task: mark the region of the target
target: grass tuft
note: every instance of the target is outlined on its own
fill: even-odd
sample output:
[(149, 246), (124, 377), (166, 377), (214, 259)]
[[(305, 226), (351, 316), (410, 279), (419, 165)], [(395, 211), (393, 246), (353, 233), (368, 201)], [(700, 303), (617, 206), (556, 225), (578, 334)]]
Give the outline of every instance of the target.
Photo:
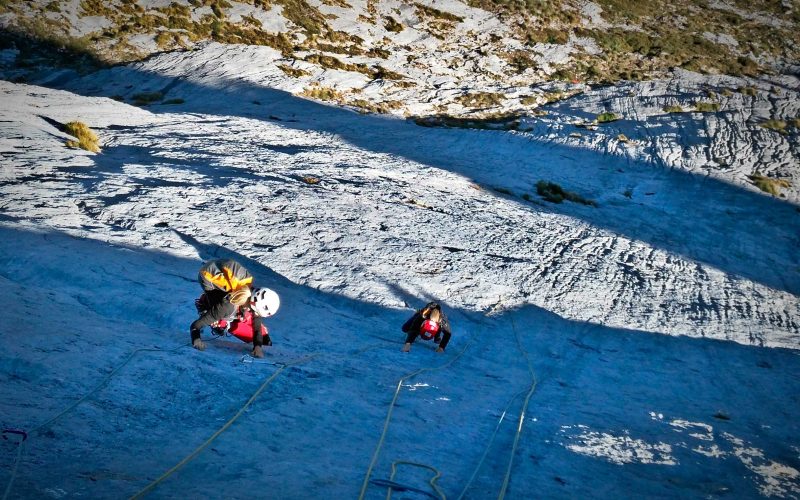
[(767, 129), (772, 130), (784, 135), (788, 135), (788, 131), (786, 130), (787, 124), (784, 120), (771, 119), (761, 123), (760, 126)]
[(66, 145), (70, 147), (79, 148), (96, 153), (101, 151), (98, 144), (99, 138), (84, 122), (74, 121), (64, 125), (64, 132), (65, 132), (77, 138), (79, 140), (67, 140)]
[(763, 191), (777, 197), (780, 193), (781, 188), (787, 188), (791, 187), (791, 183), (784, 179), (775, 179), (755, 173), (755, 174), (748, 176), (748, 177), (754, 185)]
[(309, 72), (299, 68), (295, 68), (285, 64), (277, 64), (278, 68), (282, 70), (286, 74), (291, 77), (298, 78), (311, 75)]

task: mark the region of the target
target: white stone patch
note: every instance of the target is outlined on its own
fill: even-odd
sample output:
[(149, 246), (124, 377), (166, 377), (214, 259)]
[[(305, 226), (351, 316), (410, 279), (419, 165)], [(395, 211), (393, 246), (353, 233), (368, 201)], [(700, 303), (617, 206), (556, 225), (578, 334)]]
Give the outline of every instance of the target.
[(698, 432), (689, 433), (689, 436), (702, 440), (709, 441), (714, 441), (713, 427), (707, 424), (696, 422), (692, 422), (679, 419), (675, 419), (670, 422), (669, 425), (679, 430), (676, 432), (681, 432), (684, 430), (695, 430), (699, 428), (705, 431), (705, 433), (696, 433)]
[(262, 9), (258, 9), (252, 12), (252, 17), (253, 17), (262, 23), (262, 29), (268, 32), (273, 33), (286, 32), (290, 30), (286, 19), (282, 15), (283, 6), (277, 5), (272, 7), (269, 11), (265, 11)]
[[(577, 442), (564, 445), (567, 449), (583, 455), (603, 458), (615, 464), (641, 463), (645, 464), (678, 465), (677, 461), (671, 454), (672, 448), (669, 444), (660, 442), (653, 444), (625, 435), (616, 436), (609, 433), (591, 431), (568, 437)], [(561, 432), (565, 432), (564, 427)]]
[(426, 383), (415, 383), (413, 384), (403, 384), (403, 388), (404, 387), (408, 388), (411, 391), (416, 391), (417, 389), (431, 387), (433, 387)]
[(734, 446), (733, 453), (748, 469), (758, 475), (760, 493), (766, 496), (795, 497), (800, 493), (800, 471), (790, 466), (775, 461), (765, 457), (763, 450), (745, 445), (743, 440), (725, 432), (723, 436)]
[(728, 34), (720, 33), (722, 34), (717, 34), (709, 32), (704, 32), (703, 37), (712, 42), (733, 47), (738, 47), (739, 43), (734, 37)]
[(723, 451), (715, 444), (708, 447), (698, 446), (691, 450), (695, 452), (711, 458), (720, 458), (724, 457), (728, 455), (728, 453)]

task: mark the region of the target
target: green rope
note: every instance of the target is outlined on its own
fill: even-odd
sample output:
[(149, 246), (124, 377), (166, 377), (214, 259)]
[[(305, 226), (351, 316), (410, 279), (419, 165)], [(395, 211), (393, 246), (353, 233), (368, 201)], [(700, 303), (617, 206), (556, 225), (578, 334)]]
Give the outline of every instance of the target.
[[(390, 483), (394, 482), (394, 478), (396, 473), (397, 465), (403, 464), (427, 469), (434, 472), (434, 476), (428, 481), (434, 491), (440, 496), (441, 500), (446, 500), (446, 496), (436, 483), (439, 477), (441, 477), (441, 472), (429, 465), (419, 463), (400, 460), (402, 461), (394, 461), (391, 466)], [(391, 500), (392, 493), (393, 489), (390, 486), (387, 491), (386, 500)]]
[[(108, 383), (111, 378), (125, 366), (134, 356), (140, 352), (173, 352), (188, 345), (186, 344), (170, 350), (166, 350), (158, 348), (140, 348), (133, 351), (125, 360), (113, 370), (94, 388), (82, 397), (53, 417), (31, 430), (28, 434), (31, 436), (50, 426), (66, 414), (93, 395)], [(23, 455), (24, 441), (20, 441), (19, 447), (14, 467), (8, 484), (4, 493), (3, 500), (7, 500), (17, 473), (19, 463), (21, 462)]]
[(484, 462), (487, 456), (491, 446), (495, 439), (501, 425), (510, 407), (516, 398), (524, 393), (525, 389), (515, 394), (509, 401), (505, 407), (499, 419), (489, 440), (479, 461), (472, 474), (459, 495), (457, 500), (461, 500), (465, 495), (467, 491), (476, 477)]
[(522, 346), (514, 321), (512, 316), (511, 321), (518, 347), (525, 357), (532, 382), (523, 404), (519, 419), (516, 433), (512, 447), (508, 464), (501, 490), (498, 496), (498, 500), (502, 500), (505, 496), (509, 483), (514, 457), (518, 443), (520, 439), (526, 411), (531, 397), (536, 389), (537, 381), (530, 358), (527, 352)]
[(140, 498), (196, 457), (200, 453), (220, 435), (236, 421), (260, 394), (282, 371), (291, 366), (303, 363), (320, 355), (321, 354), (317, 353), (286, 364), (277, 370), (269, 377), (265, 380), (245, 404), (241, 407), (239, 411), (208, 439), (191, 453), (177, 464), (130, 498), (131, 500)]
[(404, 381), (421, 373), (443, 369), (449, 366), (459, 359), (474, 340), (475, 336), (474, 334), (458, 354), (449, 361), (437, 367), (421, 368), (401, 377), (399, 380), (387, 413), (384, 423), (383, 429), (377, 445), (375, 449), (361, 488), (359, 496), (359, 500), (363, 500), (368, 487), (371, 474), (373, 469), (376, 464), (388, 430), (395, 404), (399, 396), (400, 390)]

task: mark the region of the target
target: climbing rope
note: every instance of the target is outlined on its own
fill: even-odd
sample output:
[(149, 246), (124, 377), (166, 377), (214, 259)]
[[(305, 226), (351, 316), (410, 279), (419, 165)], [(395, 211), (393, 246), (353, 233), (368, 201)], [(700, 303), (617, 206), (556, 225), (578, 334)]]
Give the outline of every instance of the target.
[(526, 392), (527, 389), (514, 394), (505, 407), (484, 450), (482, 455), (472, 474), (462, 490), (461, 494), (458, 496), (457, 500), (461, 500), (467, 492), (482, 466), (495, 439), (501, 425), (504, 420), (507, 413), (514, 400), (521, 395)]
[(230, 419), (218, 430), (202, 444), (177, 464), (130, 498), (132, 500), (140, 498), (196, 457), (200, 453), (239, 418), (244, 412), (269, 384), (284, 370), (289, 367), (303, 363), (319, 356), (321, 353), (316, 353), (286, 364), (274, 372), (271, 376), (266, 379), (249, 399), (231, 419)]
[(451, 365), (460, 358), (473, 341), (477, 334), (473, 334), (459, 353), (448, 362), (436, 367), (420, 368), (404, 376), (399, 379), (385, 419), (382, 432), (363, 481), (359, 496), (359, 500), (363, 500), (370, 482), (370, 478), (373, 469), (376, 464), (388, 430), (394, 408), (403, 384), (406, 380), (415, 376), (421, 373), (443, 369)]
[[(399, 484), (394, 481), (397, 468), (397, 465), (402, 464), (427, 469), (433, 472), (434, 476), (428, 481), (432, 489), (438, 494), (441, 500), (446, 500), (446, 496), (436, 483), (441, 474), (438, 470), (431, 466), (414, 462), (400, 460), (392, 462), (390, 478), (386, 485), (390, 487), (387, 492), (386, 500), (391, 500), (392, 492), (394, 488)], [(437, 498), (433, 495), (427, 493), (430, 497)], [(412, 488), (417, 491), (422, 491), (415, 488)], [(403, 488), (410, 489), (408, 486)]]
[(512, 317), (511, 321), (517, 345), (526, 360), (531, 377), (531, 383), (529, 387), (513, 395), (505, 407), (498, 421), (481, 457), (472, 474), (459, 495), (457, 500), (461, 500), (465, 495), (482, 467), (484, 462), (509, 409), (516, 398), (527, 392), (522, 411), (511, 453), (511, 456), (501, 491), (498, 498), (502, 499), (505, 495), (510, 476), (511, 466), (524, 419), (524, 414), (527, 408), (529, 400), (535, 389), (536, 383), (536, 378), (527, 352), (523, 348)]
[(531, 382), (530, 389), (525, 398), (522, 409), (520, 413), (517, 429), (511, 451), (506, 472), (501, 490), (498, 496), (498, 500), (502, 500), (505, 496), (509, 482), (514, 458), (517, 446), (520, 439), (526, 411), (531, 397), (536, 389), (537, 381), (530, 358), (527, 352), (523, 347), (512, 316), (511, 321), (518, 347), (523, 354), (526, 360), (528, 369), (531, 376)]
[[(27, 435), (31, 436), (50, 426), (66, 414), (93, 395), (108, 383), (111, 378), (125, 366), (126, 366), (135, 355), (141, 352), (174, 352), (181, 348), (185, 347), (189, 344), (184, 344), (173, 349), (167, 350), (156, 348), (140, 348), (135, 350), (119, 365), (115, 368), (94, 388), (86, 394), (53, 417), (28, 432)], [(3, 500), (7, 500), (17, 473), (18, 466), (22, 459), (25, 440), (27, 439), (23, 438), (19, 443), (17, 457), (7, 486), (4, 493)], [(9, 431), (7, 429), (4, 433)]]

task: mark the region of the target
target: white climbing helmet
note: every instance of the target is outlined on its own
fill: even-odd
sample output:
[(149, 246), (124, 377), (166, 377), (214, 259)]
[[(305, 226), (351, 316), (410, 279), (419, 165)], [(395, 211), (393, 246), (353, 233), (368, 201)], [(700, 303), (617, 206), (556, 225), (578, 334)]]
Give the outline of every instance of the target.
[(278, 310), (280, 306), (280, 300), (278, 294), (273, 290), (266, 288), (257, 288), (252, 292), (251, 303), (251, 307), (256, 314), (261, 317), (269, 317), (275, 314)]

